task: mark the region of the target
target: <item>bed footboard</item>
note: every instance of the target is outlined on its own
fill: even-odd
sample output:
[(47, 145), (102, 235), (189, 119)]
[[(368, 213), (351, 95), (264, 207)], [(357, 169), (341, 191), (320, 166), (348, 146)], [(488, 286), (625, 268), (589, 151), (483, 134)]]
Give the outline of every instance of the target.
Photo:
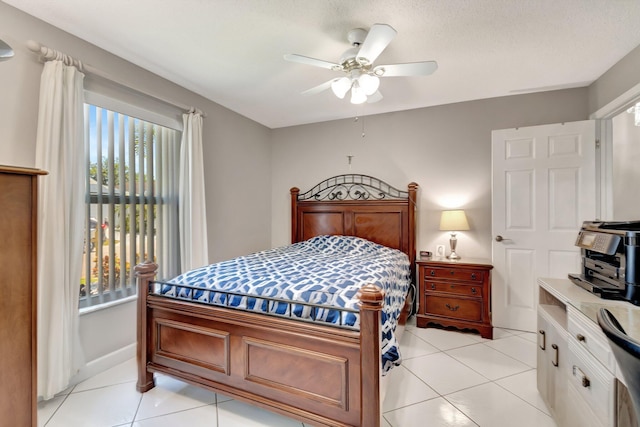
[(186, 381), (315, 425), (338, 426), (380, 426), (380, 335), (381, 313), (384, 295), (380, 289), (372, 285), (364, 286), (360, 292), (360, 331), (352, 331), (324, 325), (274, 317), (227, 308), (171, 299), (150, 293), (157, 265), (147, 262), (135, 267), (138, 280), (138, 346), (137, 351), (138, 373), (137, 389), (142, 393), (154, 387), (153, 372), (161, 372)]

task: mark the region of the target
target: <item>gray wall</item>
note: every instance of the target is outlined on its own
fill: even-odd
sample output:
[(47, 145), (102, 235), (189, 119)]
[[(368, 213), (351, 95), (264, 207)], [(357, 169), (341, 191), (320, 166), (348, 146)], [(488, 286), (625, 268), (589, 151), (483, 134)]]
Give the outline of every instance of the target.
[(608, 70), (589, 87), (589, 112), (594, 113), (640, 83), (640, 46), (638, 46), (616, 64)]
[[(449, 233), (438, 231), (440, 212), (443, 208), (463, 207), (467, 213), (471, 231), (458, 233), (458, 252), (462, 257), (491, 258), (491, 130), (586, 119), (588, 115), (587, 88), (566, 90), (488, 99), (365, 117), (356, 122), (350, 119), (273, 130), (272, 173), (273, 177), (272, 236), (274, 246), (289, 243), (290, 225), (288, 198), (289, 188), (295, 186), (305, 191), (325, 178), (335, 175), (352, 172), (376, 176), (394, 186), (404, 189), (408, 183), (413, 181), (419, 184), (417, 249), (435, 251), (436, 244), (442, 244), (449, 248)], [(347, 155), (354, 155), (351, 169), (347, 162)], [(360, 136), (364, 119), (365, 137)]]
[[(179, 103), (199, 107), (206, 115), (204, 122), (204, 147), (209, 247), (211, 262), (258, 250), (268, 248), (270, 244), (271, 185), (269, 129), (144, 70), (0, 2), (0, 37), (14, 48), (16, 57), (0, 64), (0, 164), (33, 167), (35, 160), (35, 146), (40, 78), (42, 65), (26, 46), (27, 40), (34, 40), (69, 54), (105, 72), (130, 86)], [(135, 304), (126, 304), (82, 315), (80, 328), (86, 360), (91, 363), (86, 375), (110, 365), (118, 359), (131, 356), (135, 338)], [(249, 191), (256, 203), (251, 211), (240, 209), (247, 203)]]

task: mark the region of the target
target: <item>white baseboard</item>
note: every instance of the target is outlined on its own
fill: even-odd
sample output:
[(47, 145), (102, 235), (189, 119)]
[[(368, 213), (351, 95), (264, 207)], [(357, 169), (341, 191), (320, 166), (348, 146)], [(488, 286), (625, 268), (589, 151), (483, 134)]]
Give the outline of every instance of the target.
[(131, 344), (99, 358), (88, 362), (70, 381), (70, 386), (75, 385), (102, 372), (128, 360), (136, 356), (136, 343)]

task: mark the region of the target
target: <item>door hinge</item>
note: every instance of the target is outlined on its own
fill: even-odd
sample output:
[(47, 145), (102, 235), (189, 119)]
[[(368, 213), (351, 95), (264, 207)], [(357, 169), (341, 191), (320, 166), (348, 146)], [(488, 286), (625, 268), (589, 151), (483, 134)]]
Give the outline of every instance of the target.
[(595, 145), (596, 149), (600, 149), (601, 143), (600, 139), (596, 139), (595, 141)]

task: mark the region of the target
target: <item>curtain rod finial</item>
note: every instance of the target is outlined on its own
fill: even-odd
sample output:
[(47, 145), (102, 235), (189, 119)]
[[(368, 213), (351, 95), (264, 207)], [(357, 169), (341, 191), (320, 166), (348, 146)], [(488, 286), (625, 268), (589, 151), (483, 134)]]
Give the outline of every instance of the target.
[(42, 45), (39, 43), (33, 40), (29, 40), (26, 44), (29, 49), (34, 52), (39, 53), (41, 52)]

